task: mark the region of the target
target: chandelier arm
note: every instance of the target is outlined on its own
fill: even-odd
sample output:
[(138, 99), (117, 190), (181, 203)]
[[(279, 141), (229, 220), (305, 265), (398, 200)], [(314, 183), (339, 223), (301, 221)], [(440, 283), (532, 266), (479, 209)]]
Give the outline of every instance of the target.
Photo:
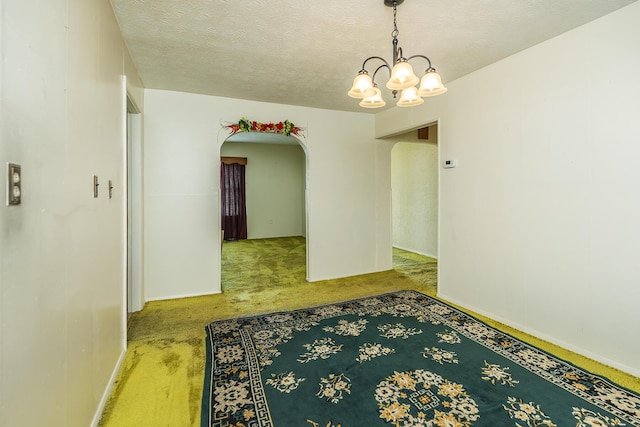
[(428, 69), (426, 70), (435, 70), (432, 66), (432, 64), (430, 60), (427, 56), (421, 55), (414, 55), (407, 58), (407, 62), (408, 61), (414, 58), (421, 58), (426, 59), (429, 65)]
[(429, 58), (423, 55), (414, 55), (408, 58), (403, 57), (403, 52), (402, 47), (398, 47), (395, 52), (394, 55), (394, 65), (396, 62), (407, 61), (416, 57), (421, 57), (425, 59), (431, 64)]
[(390, 68), (388, 63), (384, 58), (377, 56), (372, 56), (368, 58), (363, 62), (362, 69), (361, 71), (366, 71), (365, 67), (367, 62), (373, 59), (377, 59), (381, 60), (384, 64), (385, 65)]
[(375, 77), (378, 71), (383, 68), (387, 68), (388, 71), (391, 76), (391, 67), (385, 62), (385, 64), (380, 65), (374, 72), (372, 76), (372, 81), (375, 85)]

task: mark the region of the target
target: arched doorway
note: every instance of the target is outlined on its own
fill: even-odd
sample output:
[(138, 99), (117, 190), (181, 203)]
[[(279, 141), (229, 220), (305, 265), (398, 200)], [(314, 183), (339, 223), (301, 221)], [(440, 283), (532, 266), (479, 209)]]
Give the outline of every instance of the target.
[[(267, 132), (238, 132), (228, 137), (220, 144), (219, 153), (220, 157), (245, 157), (247, 164), (245, 168), (246, 178), (247, 239), (256, 241), (273, 238), (299, 236), (308, 239), (307, 190), (307, 170), (308, 162), (306, 148), (303, 141), (293, 136)], [(220, 244), (220, 280), (221, 289), (224, 290), (224, 265), (223, 260), (225, 244)], [(308, 281), (308, 246), (305, 245), (304, 274)]]

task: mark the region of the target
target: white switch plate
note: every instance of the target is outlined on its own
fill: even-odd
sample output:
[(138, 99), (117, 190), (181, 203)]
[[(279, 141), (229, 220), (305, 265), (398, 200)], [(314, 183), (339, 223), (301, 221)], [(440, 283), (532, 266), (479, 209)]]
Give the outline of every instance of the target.
[(454, 168), (456, 167), (458, 163), (457, 159), (447, 159), (443, 161), (443, 168)]

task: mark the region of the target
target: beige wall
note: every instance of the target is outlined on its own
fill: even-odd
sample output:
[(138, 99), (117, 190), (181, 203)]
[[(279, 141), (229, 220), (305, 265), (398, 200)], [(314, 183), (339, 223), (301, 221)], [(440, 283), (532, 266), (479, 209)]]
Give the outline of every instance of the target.
[(238, 121), (242, 117), (263, 122), (275, 122), (287, 119), (306, 129), (306, 137), (302, 140), (307, 160), (307, 224), (308, 279), (314, 281), (391, 269), (390, 212), (390, 143), (375, 140), (372, 133), (375, 118), (371, 114), (343, 112), (157, 90), (145, 90), (145, 294), (147, 300), (220, 292), (219, 191), (219, 164), (220, 147), (228, 134), (220, 124)]
[(242, 157), (247, 158), (248, 163), (245, 169), (246, 189), (247, 226), (249, 239), (294, 236), (302, 236), (306, 235), (305, 222), (305, 153), (299, 145), (227, 142), (222, 145), (220, 152), (221, 156)]
[[(85, 427), (95, 423), (125, 346), (124, 243), (124, 113), (125, 91), (122, 74), (129, 76), (129, 90), (139, 106), (144, 107), (140, 83), (122, 40), (109, 2), (102, 0), (3, 0), (0, 10), (2, 51), (0, 74), (1, 107), (0, 112), (0, 176), (6, 176), (5, 163), (12, 162), (22, 165), (23, 201), (20, 206), (0, 208), (0, 425), (7, 426)], [(92, 177), (99, 175), (100, 197), (92, 198)], [(107, 197), (107, 180), (112, 180), (114, 187), (113, 199)]]
[[(383, 270), (391, 267), (391, 143), (373, 139), (373, 116), (142, 89), (107, 0), (1, 0), (0, 166), (12, 161), (23, 166), (23, 205), (0, 208), (0, 415), (2, 425), (94, 426), (125, 345), (124, 239), (125, 219), (124, 89), (121, 76), (126, 73), (128, 93), (150, 120), (145, 120), (145, 300), (220, 291), (217, 168), (211, 168), (224, 138), (219, 124), (245, 116), (265, 121), (291, 120), (307, 128), (309, 273), (311, 281)], [(449, 93), (410, 110), (392, 109), (376, 116), (376, 135), (385, 136), (439, 120), (441, 155), (460, 159), (458, 168), (440, 172), (440, 296), (639, 376), (640, 337), (632, 325), (639, 325), (640, 273), (635, 267), (640, 238), (639, 168), (633, 167), (633, 159), (640, 157), (639, 133), (640, 58), (640, 4), (635, 4), (449, 84)], [(94, 200), (90, 185), (94, 174), (100, 176), (100, 196)], [(107, 180), (114, 182), (114, 198), (105, 197)]]
[(418, 122), (439, 120), (440, 158), (458, 158), (456, 169), (440, 169), (439, 296), (633, 374), (640, 375), (640, 309), (640, 269), (636, 268), (640, 245), (640, 169), (634, 163), (640, 156), (640, 103), (637, 98), (640, 91), (640, 3), (636, 3), (448, 84), (449, 92), (407, 112), (396, 109), (378, 115), (376, 125), (379, 136), (414, 127)]

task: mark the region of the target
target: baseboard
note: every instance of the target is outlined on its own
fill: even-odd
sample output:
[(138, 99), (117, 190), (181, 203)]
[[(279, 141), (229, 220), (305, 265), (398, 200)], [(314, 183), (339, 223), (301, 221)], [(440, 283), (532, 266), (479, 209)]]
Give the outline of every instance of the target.
[(391, 266), (390, 268), (373, 270), (374, 271), (366, 271), (350, 274), (347, 276), (326, 276), (314, 277), (306, 276), (306, 280), (311, 283), (321, 281), (341, 279), (346, 279), (352, 277), (361, 276), (361, 275), (377, 273), (389, 271), (393, 268)]
[(393, 245), (393, 247), (398, 249), (413, 253), (420, 255), (425, 256), (436, 259), (438, 259), (438, 257), (434, 255), (417, 251), (416, 250), (402, 247), (401, 246)]
[(165, 297), (153, 298), (147, 299), (146, 302), (155, 301), (161, 301), (174, 299), (178, 299), (195, 297), (220, 294), (223, 292), (221, 291), (217, 291), (215, 292), (198, 293), (190, 294), (182, 294), (166, 296)]
[(90, 425), (90, 427), (97, 427), (100, 421), (106, 405), (110, 397), (122, 365), (125, 359), (126, 353), (126, 348), (122, 350), (122, 351), (115, 366), (110, 378), (107, 386), (103, 394)]
[(437, 297), (458, 306), (501, 323), (517, 330), (565, 349), (584, 357), (588, 358), (636, 377), (640, 377), (640, 370), (631, 367), (612, 360), (570, 343), (560, 340), (555, 337), (542, 333), (541, 332), (488, 312), (462, 302), (445, 294), (438, 292)]

